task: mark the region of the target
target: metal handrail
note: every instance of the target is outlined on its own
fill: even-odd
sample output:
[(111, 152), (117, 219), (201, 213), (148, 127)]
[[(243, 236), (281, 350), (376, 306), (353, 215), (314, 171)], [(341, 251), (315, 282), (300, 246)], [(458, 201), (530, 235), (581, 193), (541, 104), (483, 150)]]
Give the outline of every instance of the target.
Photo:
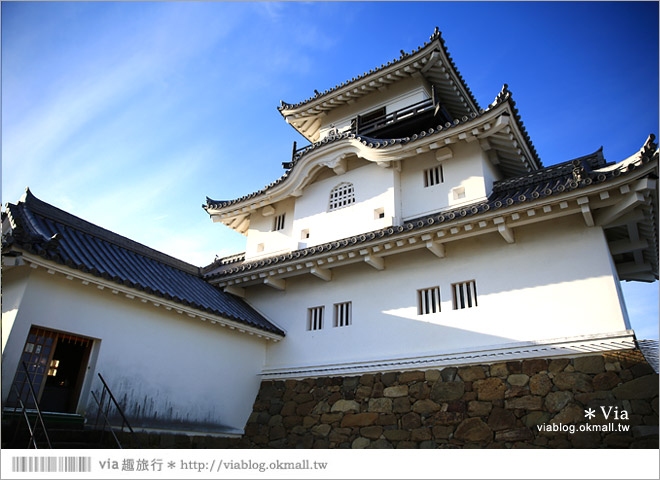
[[(118, 448), (122, 449), (121, 443), (116, 435), (108, 418), (107, 419), (107, 414), (102, 411), (102, 404), (97, 397), (95, 393), (91, 390), (91, 395), (99, 407), (99, 412), (103, 417), (105, 423), (104, 426), (103, 432), (105, 432), (105, 425), (110, 426), (110, 431), (118, 447)], [(98, 419), (98, 413), (96, 418)]]
[[(96, 421), (96, 425), (98, 426), (99, 420), (99, 416), (102, 416), (104, 421), (103, 431), (104, 433), (107, 425), (117, 445), (120, 449), (123, 448), (117, 436), (114, 432), (113, 427), (108, 417), (111, 405), (114, 405), (116, 410), (122, 418), (122, 423), (120, 429), (123, 433), (125, 427), (127, 427), (131, 435), (135, 433), (119, 404), (115, 398), (106, 382), (101, 374), (98, 372), (98, 376), (102, 383), (103, 387), (100, 400), (98, 399), (96, 394), (92, 391), (91, 393), (94, 400), (97, 403), (98, 409)], [(108, 400), (104, 408), (104, 404), (106, 401), (106, 394), (107, 392)]]
[[(26, 363), (24, 361), (20, 363), (25, 371), (27, 382), (29, 387), (29, 391), (34, 403), (37, 418), (35, 420), (34, 425), (31, 425), (27, 412), (28, 410), (22, 399), (23, 389), (19, 390), (15, 383), (12, 386), (16, 392), (18, 402), (21, 407), (21, 412), (26, 422), (30, 436), (28, 444), (28, 448), (30, 448), (30, 443), (35, 449), (39, 449), (36, 442), (37, 427), (39, 423), (41, 425), (48, 449), (52, 449), (52, 447), (38, 401), (32, 380)], [(18, 423), (14, 436), (14, 440), (18, 432)], [(17, 406), (14, 406), (14, 414), (16, 414)]]
[[(20, 397), (21, 393), (18, 388), (15, 384), (11, 386), (16, 392), (19, 405), (20, 403), (21, 411), (27, 425), (28, 430), (30, 437), (28, 444), (28, 449), (31, 443), (36, 450), (38, 447), (36, 443), (34, 431), (29, 419), (25, 405)], [(14, 433), (13, 441), (15, 442), (18, 434), (18, 428), (19, 424), (17, 422), (17, 426)], [(14, 417), (16, 414), (18, 405), (14, 409)]]

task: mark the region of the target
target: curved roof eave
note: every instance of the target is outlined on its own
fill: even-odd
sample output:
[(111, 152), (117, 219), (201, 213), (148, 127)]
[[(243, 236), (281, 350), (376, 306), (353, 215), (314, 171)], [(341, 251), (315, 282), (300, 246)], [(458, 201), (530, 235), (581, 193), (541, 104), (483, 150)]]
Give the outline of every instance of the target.
[[(342, 149), (348, 152), (352, 151), (363, 158), (376, 162), (395, 160), (387, 157), (389, 152), (403, 158), (402, 151), (405, 145), (425, 139), (429, 142), (456, 128), (467, 129), (475, 122), (482, 120), (487, 116), (494, 116), (505, 113), (506, 108), (510, 109), (516, 128), (520, 134), (533, 170), (541, 168), (542, 164), (521, 119), (506, 83), (495, 99), (486, 110), (481, 109), (478, 114), (474, 113), (470, 115), (418, 133), (410, 137), (391, 139), (376, 139), (359, 136), (348, 132), (335, 136), (329, 136), (318, 142), (313, 143), (296, 153), (288, 169), (281, 177), (258, 191), (232, 200), (216, 200), (206, 197), (206, 204), (201, 206), (210, 214), (212, 209), (216, 214), (229, 207), (233, 209), (252, 204), (256, 201), (263, 201), (266, 194), (271, 194), (271, 198), (281, 196), (283, 190), (289, 189), (293, 191), (305, 185), (290, 186), (291, 178), (298, 177), (297, 170), (303, 159), (313, 161), (319, 149), (323, 148), (323, 154), (328, 154), (324, 147), (346, 139)], [(270, 204), (272, 199), (265, 199)], [(347, 143), (352, 146), (346, 149)], [(287, 185), (283, 186), (284, 181)]]
[[(442, 60), (444, 65), (450, 72), (461, 90), (461, 94), (471, 110), (476, 112), (480, 108), (476, 99), (460, 73), (446, 47), (445, 42), (437, 26), (429, 41), (408, 53), (401, 50), (401, 56), (376, 68), (364, 73), (322, 92), (315, 91), (315, 95), (295, 104), (290, 104), (282, 101), (278, 109), (284, 117), (304, 113), (309, 113), (313, 109), (317, 109), (327, 102), (340, 104), (352, 97), (351, 90), (379, 80), (403, 68), (414, 67), (416, 71), (425, 70), (427, 62)], [(438, 53), (437, 59), (432, 56), (434, 52)], [(361, 96), (367, 93), (362, 92), (356, 96)]]
[[(466, 218), (477, 217), (505, 209), (518, 208), (539, 200), (582, 191), (615, 181), (620, 177), (626, 177), (636, 170), (640, 170), (650, 163), (654, 163), (657, 172), (658, 146), (654, 142), (655, 136), (651, 134), (641, 149), (626, 160), (606, 166), (602, 148), (591, 154), (544, 168), (541, 171), (511, 179), (496, 182), (493, 191), (487, 200), (452, 208), (407, 221), (403, 224), (389, 227), (282, 254), (247, 262), (243, 260), (225, 262), (226, 268), (216, 269), (222, 265), (221, 261), (208, 266), (205, 272), (205, 277), (209, 282), (213, 283), (224, 277), (243, 275), (248, 271), (252, 273), (264, 268), (275, 268), (292, 261), (308, 260), (312, 257), (334, 251), (359, 247), (359, 245), (418, 230), (423, 230), (439, 224), (452, 224)], [(657, 224), (653, 223), (654, 238), (657, 239)], [(657, 256), (657, 240), (651, 247)], [(654, 273), (657, 278), (657, 262)], [(649, 217), (655, 219), (654, 213)]]

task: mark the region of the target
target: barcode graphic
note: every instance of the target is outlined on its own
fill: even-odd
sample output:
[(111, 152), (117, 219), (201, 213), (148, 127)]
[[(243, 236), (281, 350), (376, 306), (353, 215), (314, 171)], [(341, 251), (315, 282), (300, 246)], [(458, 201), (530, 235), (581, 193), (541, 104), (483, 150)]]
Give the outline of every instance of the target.
[(12, 457), (12, 472), (91, 472), (91, 457), (28, 457), (22, 456), (20, 457)]

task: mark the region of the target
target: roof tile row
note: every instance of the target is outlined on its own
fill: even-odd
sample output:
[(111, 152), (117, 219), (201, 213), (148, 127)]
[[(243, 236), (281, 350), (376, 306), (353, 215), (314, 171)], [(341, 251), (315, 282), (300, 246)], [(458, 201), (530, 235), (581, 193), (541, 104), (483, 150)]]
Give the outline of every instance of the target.
[(433, 44), (437, 39), (452, 68), (474, 105), (478, 108), (478, 104), (473, 94), (467, 85), (457, 68), (445, 45), (445, 41), (442, 37), (438, 27), (436, 27), (428, 42), (424, 42), (423, 46), (419, 46), (408, 53), (401, 49), (401, 56), (390, 61), (353, 78), (324, 91), (323, 93), (315, 89), (315, 95), (295, 104), (291, 104), (281, 101), (281, 105), (277, 109), (281, 112), (285, 110), (295, 109), (340, 89), (370, 75), (372, 75), (386, 68), (396, 64), (408, 57), (419, 52)]

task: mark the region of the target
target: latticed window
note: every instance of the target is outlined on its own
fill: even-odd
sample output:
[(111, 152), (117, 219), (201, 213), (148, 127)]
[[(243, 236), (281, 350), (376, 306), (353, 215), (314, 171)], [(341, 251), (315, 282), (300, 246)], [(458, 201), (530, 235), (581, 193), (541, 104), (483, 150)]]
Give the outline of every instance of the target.
[(353, 184), (349, 183), (341, 183), (332, 189), (330, 193), (329, 209), (330, 211), (342, 208), (355, 203), (354, 190)]
[(314, 330), (320, 330), (323, 328), (324, 306), (320, 306), (316, 307), (308, 308), (307, 330), (313, 331)]
[(347, 302), (334, 304), (334, 327), (343, 327), (351, 325), (352, 321), (352, 302)]
[(476, 282), (472, 280), (464, 282), (452, 284), (453, 296), (453, 310), (475, 307), (477, 306), (477, 299)]
[(421, 315), (436, 313), (440, 312), (440, 287), (432, 287), (430, 288), (422, 289), (418, 290), (418, 314)]

